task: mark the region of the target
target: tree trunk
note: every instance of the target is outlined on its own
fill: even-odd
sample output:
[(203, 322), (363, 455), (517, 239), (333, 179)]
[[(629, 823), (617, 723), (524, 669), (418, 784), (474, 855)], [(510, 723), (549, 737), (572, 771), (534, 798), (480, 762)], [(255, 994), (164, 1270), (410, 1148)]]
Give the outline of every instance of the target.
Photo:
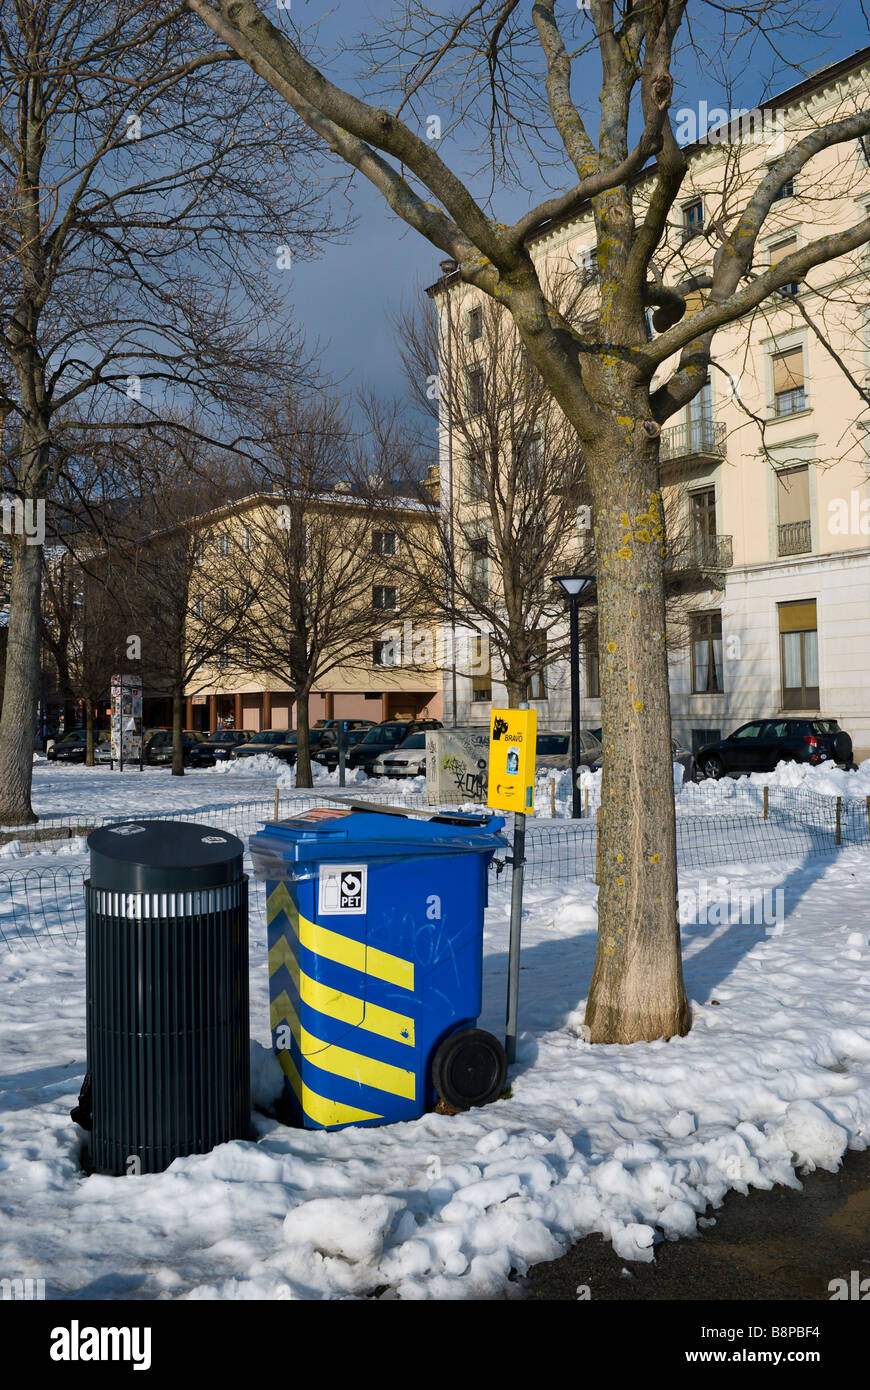
[(313, 783), (310, 753), (309, 724), (309, 691), (306, 686), (297, 695), (297, 740), (296, 783), (297, 787), (311, 787)]
[(86, 697), (84, 703), (86, 738), (86, 752), (85, 765), (89, 767), (94, 767), (94, 716), (93, 701)]
[(597, 564), (601, 703), (604, 747), (601, 808), (598, 821), (599, 939), (585, 1017), (592, 1042), (627, 1043), (688, 1033), (690, 1020), (682, 973), (676, 892), (675, 821), (672, 761), (669, 752), (671, 738), (664, 599), (664, 521), (658, 480), (657, 445), (628, 423), (621, 436), (601, 439), (589, 458), (594, 505)]
[(173, 776), (183, 776), (185, 772), (184, 763), (183, 732), (183, 720), (185, 704), (183, 686), (176, 686), (173, 690), (173, 754), (171, 771)]
[(6, 663), (0, 731), (0, 823), (15, 825), (35, 822), (38, 818), (33, 811), (31, 801), (34, 723), (39, 684), (39, 653), (41, 570), (42, 547), (28, 543), (24, 535), (11, 538), (12, 557)]

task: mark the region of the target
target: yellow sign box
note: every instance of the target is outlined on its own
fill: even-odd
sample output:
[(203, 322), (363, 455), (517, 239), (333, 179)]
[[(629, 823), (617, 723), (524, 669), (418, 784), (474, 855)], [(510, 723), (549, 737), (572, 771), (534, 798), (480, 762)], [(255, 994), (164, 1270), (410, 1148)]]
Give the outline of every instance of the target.
[(487, 805), (493, 809), (529, 813), (534, 810), (534, 791), (536, 756), (537, 711), (533, 709), (493, 709), (491, 716)]

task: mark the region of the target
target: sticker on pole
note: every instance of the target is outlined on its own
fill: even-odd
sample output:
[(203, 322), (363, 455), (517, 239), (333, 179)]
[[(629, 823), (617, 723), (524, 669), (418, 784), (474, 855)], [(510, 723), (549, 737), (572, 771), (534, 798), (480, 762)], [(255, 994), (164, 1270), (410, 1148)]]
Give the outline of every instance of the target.
[(319, 895), (318, 908), (319, 914), (360, 915), (365, 914), (367, 905), (367, 864), (321, 864), (319, 868)]

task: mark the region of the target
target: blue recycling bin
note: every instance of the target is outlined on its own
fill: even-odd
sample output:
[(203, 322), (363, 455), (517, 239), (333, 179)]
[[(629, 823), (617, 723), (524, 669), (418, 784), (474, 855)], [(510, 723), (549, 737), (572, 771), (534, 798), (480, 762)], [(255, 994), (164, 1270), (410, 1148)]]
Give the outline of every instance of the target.
[(503, 1093), (506, 1071), (504, 1052), (498, 1040), (474, 1026), (481, 1009), (483, 924), (489, 865), (496, 850), (507, 847), (502, 818), (490, 815), (442, 814), (423, 818), (355, 807), (317, 808), (266, 826), (250, 840), (255, 875), (266, 881), (271, 1020), (274, 1048), (286, 1077), (284, 1107), (292, 1121), (310, 1129), (374, 1125), (419, 1117), (441, 1098), (457, 1110), (485, 1103)]

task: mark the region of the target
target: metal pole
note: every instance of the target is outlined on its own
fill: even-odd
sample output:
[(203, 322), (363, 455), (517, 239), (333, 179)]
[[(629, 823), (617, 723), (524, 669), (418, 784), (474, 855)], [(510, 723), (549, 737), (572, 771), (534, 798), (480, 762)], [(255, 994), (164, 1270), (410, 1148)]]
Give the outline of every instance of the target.
[(581, 805), (580, 790), (577, 784), (577, 771), (580, 757), (579, 664), (579, 598), (572, 595), (570, 599), (571, 727), (572, 817), (576, 819), (581, 817)]
[(506, 1019), (505, 1048), (508, 1064), (515, 1062), (516, 1056), (520, 956), (526, 820), (525, 813), (515, 812), (512, 863), (512, 885), (509, 948), (509, 972)]
[(339, 787), (345, 787), (346, 763), (346, 720), (339, 721), (338, 736), (338, 755)]

